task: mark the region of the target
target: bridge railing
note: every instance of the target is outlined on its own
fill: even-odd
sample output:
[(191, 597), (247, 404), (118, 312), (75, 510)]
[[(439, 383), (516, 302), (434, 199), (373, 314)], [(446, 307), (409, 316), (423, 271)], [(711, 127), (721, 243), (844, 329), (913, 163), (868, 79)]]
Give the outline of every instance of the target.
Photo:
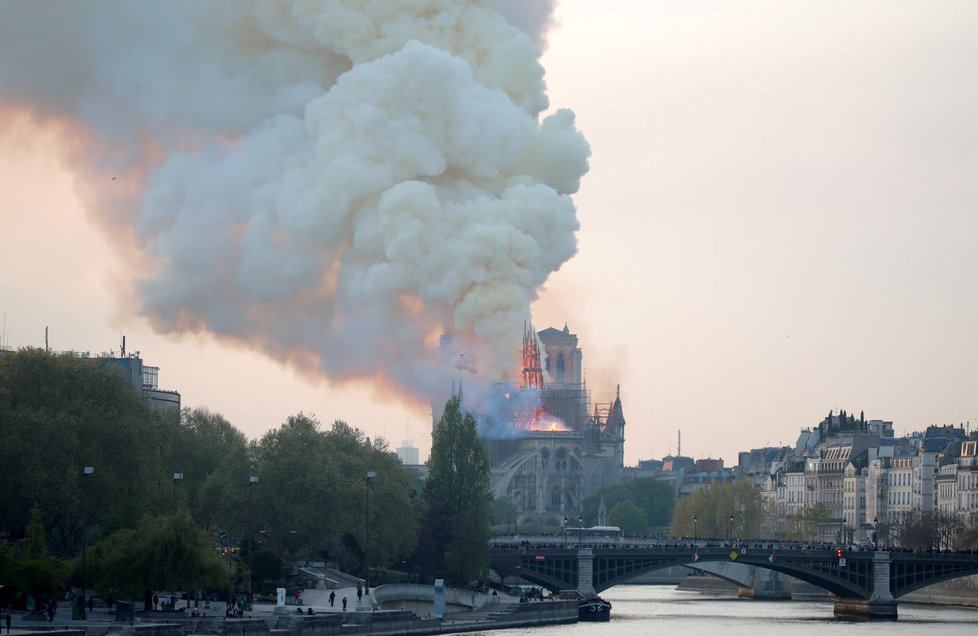
[[(722, 541), (702, 539), (645, 537), (628, 536), (573, 539), (544, 534), (512, 534), (496, 536), (490, 540), (490, 548), (502, 550), (566, 550), (573, 553), (581, 548), (594, 549), (688, 551), (738, 550), (756, 554), (760, 551), (777, 552), (834, 553), (838, 547), (835, 543), (820, 543), (777, 541)], [(870, 554), (877, 551), (890, 552), (893, 558), (921, 560), (949, 560), (978, 561), (978, 554), (974, 551), (925, 551), (877, 546), (875, 550), (866, 546), (844, 546), (844, 553), (850, 557), (865, 553)]]
[(726, 541), (644, 537), (588, 538), (566, 540), (552, 535), (500, 535), (490, 539), (490, 547), (502, 549), (529, 548), (563, 549), (574, 550), (580, 548), (653, 549), (705, 549), (716, 548), (720, 549), (785, 550), (804, 550), (827, 551), (836, 549), (836, 544), (774, 541)]

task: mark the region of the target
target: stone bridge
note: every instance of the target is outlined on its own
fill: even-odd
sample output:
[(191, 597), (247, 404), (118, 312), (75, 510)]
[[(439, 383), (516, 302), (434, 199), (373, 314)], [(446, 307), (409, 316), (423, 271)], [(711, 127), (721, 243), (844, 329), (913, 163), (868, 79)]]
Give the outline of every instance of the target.
[(583, 546), (554, 543), (552, 538), (537, 542), (527, 538), (507, 541), (496, 538), (490, 545), (491, 567), (502, 576), (514, 575), (551, 590), (575, 588), (582, 592), (600, 592), (646, 572), (678, 565), (693, 565), (711, 562), (733, 562), (783, 573), (825, 589), (833, 595), (836, 616), (896, 619), (897, 615), (897, 599), (910, 592), (944, 580), (978, 574), (978, 555), (953, 553), (914, 553), (898, 551), (843, 551), (841, 559), (835, 549), (815, 548), (794, 544), (764, 544), (710, 545), (705, 542), (674, 544), (650, 542), (631, 543), (629, 539)]

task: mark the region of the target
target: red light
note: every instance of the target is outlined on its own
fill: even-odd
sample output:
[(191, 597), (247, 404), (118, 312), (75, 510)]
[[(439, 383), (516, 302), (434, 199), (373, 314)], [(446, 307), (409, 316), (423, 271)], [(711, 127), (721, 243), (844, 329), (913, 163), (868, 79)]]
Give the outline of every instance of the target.
[(844, 549), (840, 547), (836, 549), (836, 554), (838, 558), (842, 558), (844, 553), (843, 550)]

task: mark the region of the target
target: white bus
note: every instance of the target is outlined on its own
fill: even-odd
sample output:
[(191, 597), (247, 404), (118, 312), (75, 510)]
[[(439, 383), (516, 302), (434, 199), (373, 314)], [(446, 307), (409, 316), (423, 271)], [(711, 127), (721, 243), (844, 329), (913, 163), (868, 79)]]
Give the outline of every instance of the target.
[(567, 527), (564, 530), (565, 535), (569, 537), (593, 538), (604, 538), (617, 539), (622, 537), (622, 531), (619, 527), (613, 526), (594, 526), (589, 528)]

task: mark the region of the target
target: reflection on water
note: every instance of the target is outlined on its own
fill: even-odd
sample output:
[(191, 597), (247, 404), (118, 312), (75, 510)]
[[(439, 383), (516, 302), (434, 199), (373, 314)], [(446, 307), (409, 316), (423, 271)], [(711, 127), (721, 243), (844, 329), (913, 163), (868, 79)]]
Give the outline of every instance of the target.
[(791, 636), (819, 634), (823, 636), (826, 629), (835, 630), (833, 636), (846, 633), (863, 635), (914, 636), (921, 634), (941, 634), (945, 636), (977, 634), (978, 610), (900, 604), (898, 622), (846, 622), (837, 620), (833, 615), (833, 605), (828, 602), (757, 601), (676, 591), (672, 586), (619, 586), (603, 592), (602, 596), (613, 603), (612, 620), (608, 623), (587, 623), (526, 629), (488, 632), (493, 636), (512, 636), (529, 633), (535, 636), (594, 636), (599, 635), (630, 636), (661, 634), (672, 636), (782, 636), (790, 630)]

